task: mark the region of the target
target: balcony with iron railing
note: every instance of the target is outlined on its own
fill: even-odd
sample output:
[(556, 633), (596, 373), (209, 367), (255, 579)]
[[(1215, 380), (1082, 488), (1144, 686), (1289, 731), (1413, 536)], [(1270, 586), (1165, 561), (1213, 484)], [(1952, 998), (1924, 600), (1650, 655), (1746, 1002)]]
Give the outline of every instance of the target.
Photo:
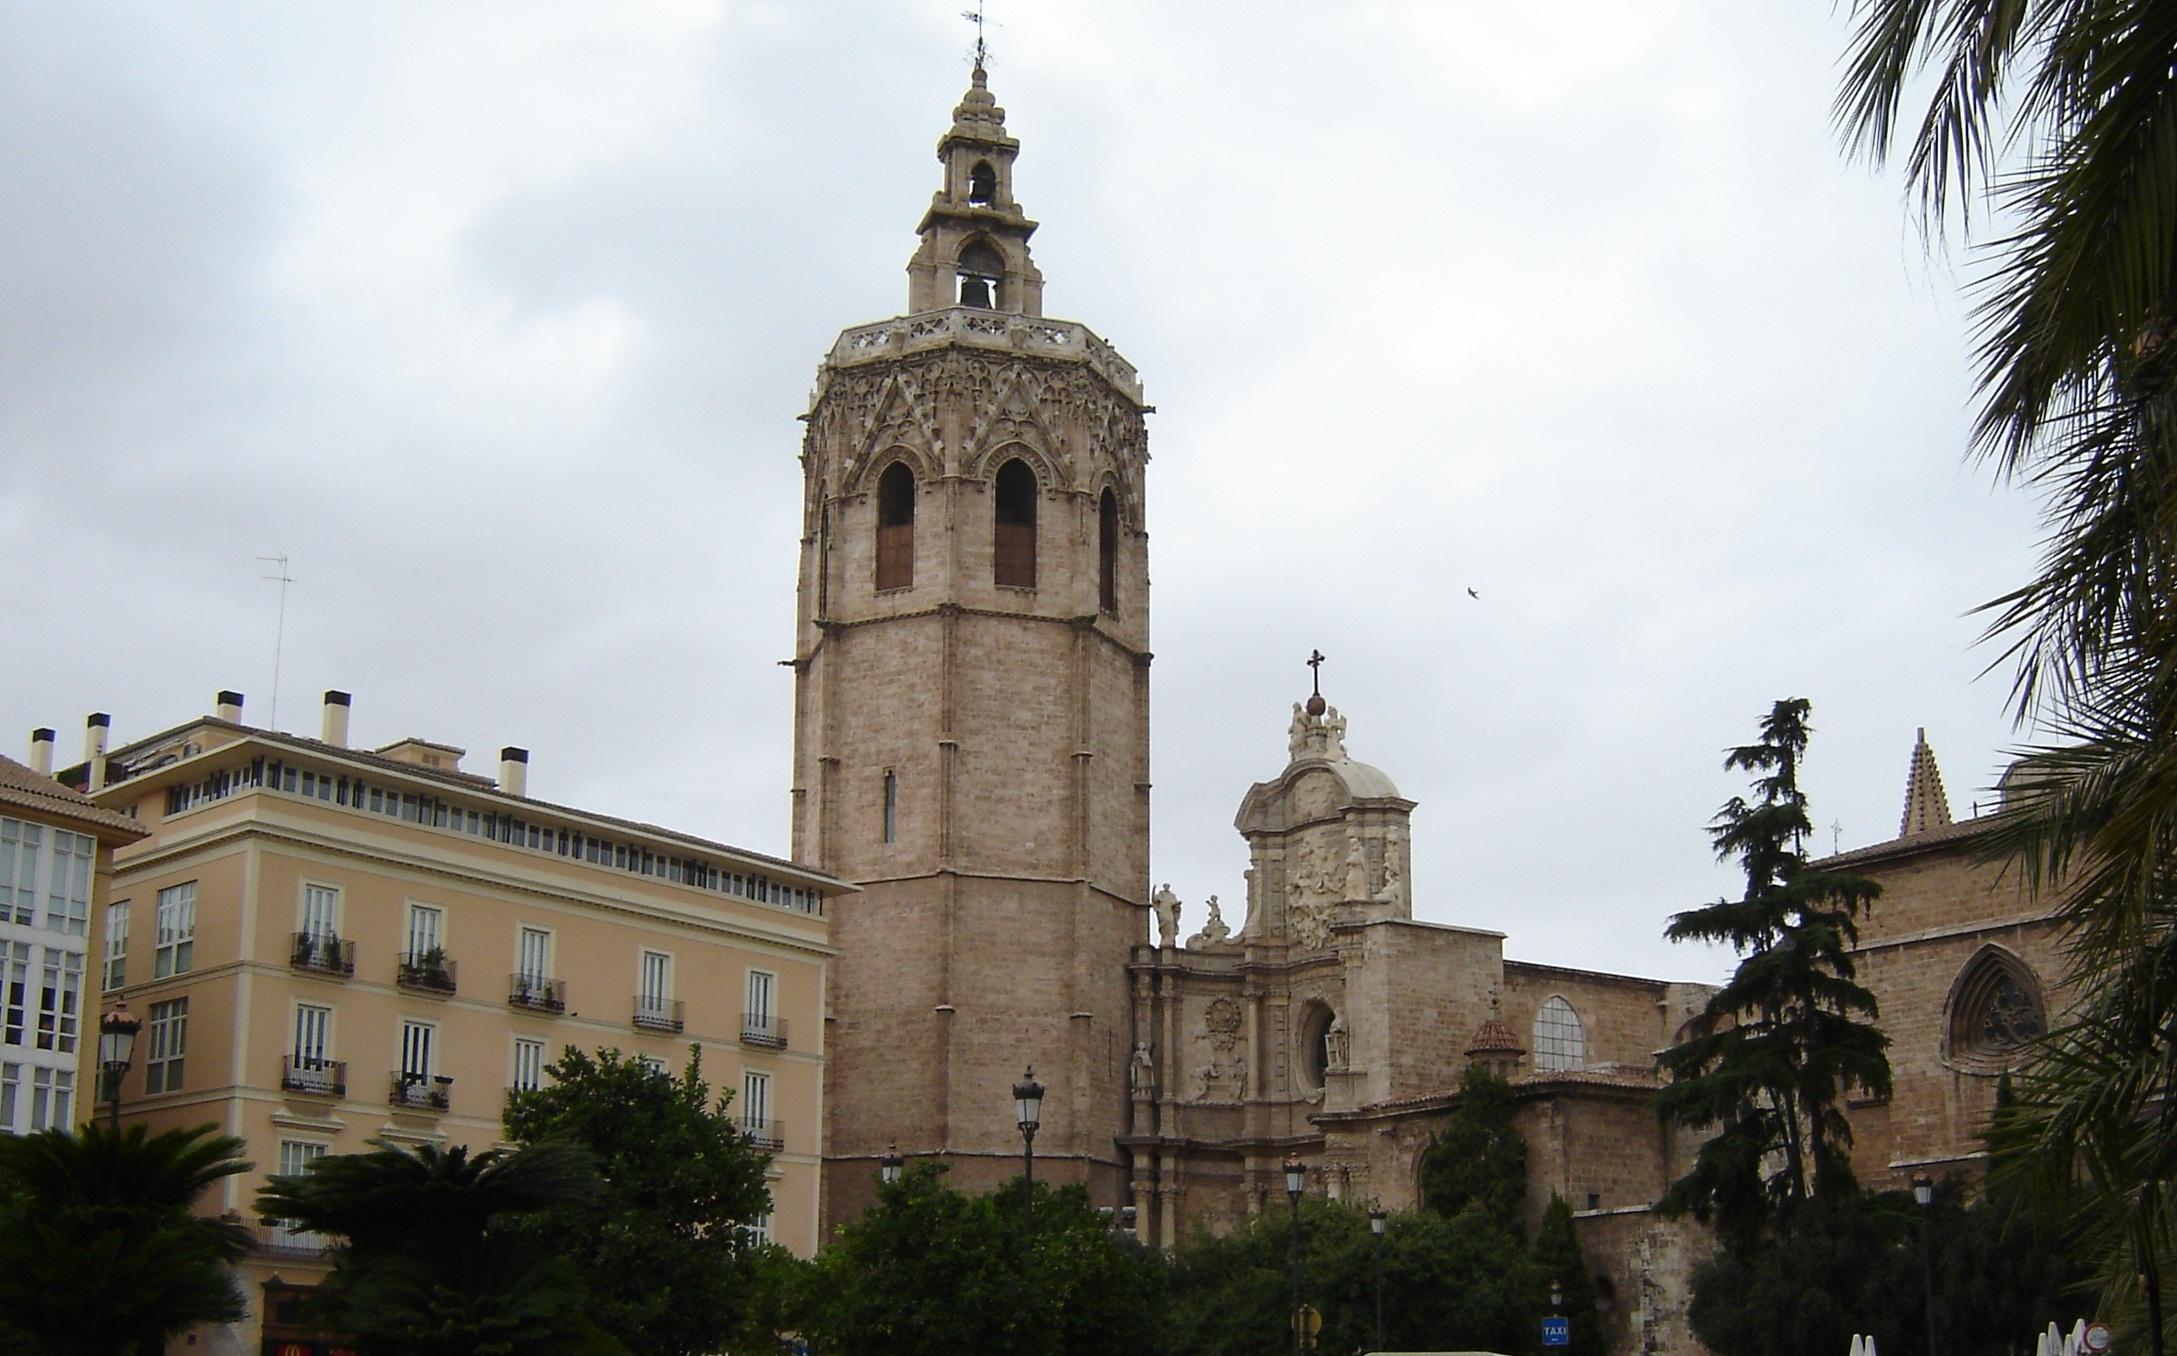
[(787, 1022), (773, 1013), (744, 1013), (740, 1037), (743, 1044), (755, 1047), (771, 1049), (785, 1049), (788, 1043)]
[(328, 933), (298, 932), (292, 935), (291, 968), (310, 973), (339, 976), (352, 976), (355, 968), (355, 943)]
[(305, 1230), (285, 1220), (265, 1219), (254, 1232), (254, 1250), (261, 1256), (290, 1261), (328, 1261), (331, 1243), (325, 1235)]
[(297, 1058), (290, 1056), (283, 1059), (281, 1086), (285, 1090), (332, 1097), (344, 1097), (346, 1093), (345, 1062), (316, 1058)]
[(684, 1030), (684, 1005), (682, 1001), (647, 995), (637, 995), (634, 1004), (632, 1023), (637, 1029), (678, 1034)]
[(398, 982), (401, 987), (418, 991), (450, 995), (456, 993), (456, 963), (445, 956), (444, 951), (436, 947), (421, 952), (411, 951), (402, 953), (399, 960)]
[(516, 972), (510, 975), (509, 1004), (514, 1007), (550, 1013), (560, 1013), (565, 1011), (565, 982), (530, 973)]
[(450, 1090), (453, 1080), (449, 1075), (430, 1076), (398, 1072), (393, 1073), (389, 1102), (392, 1107), (417, 1110), (444, 1111), (450, 1109)]
[(785, 1126), (783, 1121), (771, 1118), (760, 1119), (744, 1118), (735, 1122), (741, 1137), (751, 1146), (773, 1152), (783, 1151), (785, 1144)]

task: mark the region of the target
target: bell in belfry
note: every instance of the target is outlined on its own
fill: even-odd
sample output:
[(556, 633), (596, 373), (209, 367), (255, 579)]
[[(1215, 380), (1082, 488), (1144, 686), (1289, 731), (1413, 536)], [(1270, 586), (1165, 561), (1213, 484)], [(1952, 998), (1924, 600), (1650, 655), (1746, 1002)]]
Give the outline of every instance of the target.
[(993, 303), (990, 281), (986, 278), (972, 274), (962, 276), (960, 299), (962, 305), (984, 309), (992, 309)]

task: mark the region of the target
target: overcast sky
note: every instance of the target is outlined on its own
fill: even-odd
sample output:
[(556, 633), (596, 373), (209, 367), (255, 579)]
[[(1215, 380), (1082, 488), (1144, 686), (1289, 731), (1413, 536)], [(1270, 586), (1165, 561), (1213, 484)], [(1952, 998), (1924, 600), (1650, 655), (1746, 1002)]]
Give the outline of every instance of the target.
[[(1719, 978), (1725, 961), (1660, 941), (1666, 916), (1737, 889), (1702, 830), (1743, 779), (1718, 765), (1776, 697), (1809, 696), (1817, 730), (1807, 774), (1824, 850), (1894, 837), (1915, 727), (1926, 726), (1960, 816), (1991, 781), (2013, 736), (1970, 609), (2025, 576), (2036, 535), (2031, 504), (1962, 458), (1971, 403), (1969, 261), (1930, 260), (1904, 217), (1898, 181), (1845, 161), (1827, 118), (1846, 21), (1828, 7), (1719, 0), (1349, 3), (993, 0), (990, 81), (1023, 148), (1016, 176), (1052, 314), (1087, 323), (1140, 367), (1151, 402), (1155, 874), (1188, 900), (1243, 897), (1233, 813), (1249, 783), (1278, 773), (1312, 646), (1356, 757), (1382, 767), (1414, 801), (1416, 915), (1505, 931), (1515, 958), (1672, 977)], [(968, 79), (962, 0), (444, 4), (0, 4), (0, 568), (11, 582), (0, 722), (13, 757), (48, 723), (72, 760), (88, 710), (111, 710), (120, 742), (185, 721), (233, 686), (256, 724), (272, 718), (276, 590), (259, 555), (291, 558), (277, 724), (314, 735), (321, 690), (352, 690), (358, 743), (416, 735), (466, 746), (478, 772), (508, 743), (530, 747), (534, 795), (785, 852), (800, 424), (816, 365), (839, 329), (902, 312), (913, 228), (939, 178), (933, 147)]]

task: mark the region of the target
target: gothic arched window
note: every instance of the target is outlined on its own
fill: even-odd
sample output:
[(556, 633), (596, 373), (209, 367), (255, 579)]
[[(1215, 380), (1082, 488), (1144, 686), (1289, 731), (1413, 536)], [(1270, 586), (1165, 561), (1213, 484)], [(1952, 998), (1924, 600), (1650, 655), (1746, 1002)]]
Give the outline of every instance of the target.
[(878, 487), (875, 587), (879, 590), (906, 588), (912, 585), (914, 576), (915, 484), (913, 474), (903, 462), (894, 462), (880, 476)]
[(968, 199), (971, 205), (990, 206), (995, 204), (997, 181), (993, 167), (986, 161), (975, 164), (970, 172)]
[(1585, 1064), (1584, 1031), (1576, 1012), (1564, 998), (1553, 994), (1538, 1011), (1533, 1028), (1533, 1048), (1534, 1066), (1537, 1071), (1560, 1071), (1580, 1068)]
[(957, 265), (959, 305), (989, 309), (996, 308), (1001, 303), (1001, 284), (1005, 269), (1003, 257), (986, 240), (976, 239), (963, 249)]
[(1102, 492), (1099, 505), (1099, 607), (1104, 612), (1117, 615), (1116, 571), (1119, 530), (1118, 510), (1115, 495), (1109, 487)]
[(1035, 475), (1025, 462), (1017, 458), (1007, 461), (998, 471), (994, 486), (995, 541), (994, 546), (994, 581), (1000, 585), (1028, 588), (1036, 586), (1036, 511), (1037, 485)]
[(2007, 1063), (2021, 1050), (2046, 1030), (2038, 982), (2021, 960), (2001, 948), (1986, 947), (1969, 962), (1952, 988), (1949, 1028), (1951, 1054), (1962, 1060), (1998, 1064)]

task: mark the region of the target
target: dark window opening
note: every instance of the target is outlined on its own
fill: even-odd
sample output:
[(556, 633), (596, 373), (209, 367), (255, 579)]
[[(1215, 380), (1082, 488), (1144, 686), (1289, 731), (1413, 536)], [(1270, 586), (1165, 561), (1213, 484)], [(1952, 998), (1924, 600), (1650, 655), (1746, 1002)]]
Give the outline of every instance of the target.
[(914, 541), (915, 487), (913, 475), (904, 463), (894, 462), (880, 477), (878, 489), (878, 509), (876, 579), (875, 587), (879, 590), (906, 588), (912, 585), (914, 576)]
[(994, 579), (998, 585), (1032, 588), (1036, 585), (1036, 478), (1025, 462), (1015, 458), (1002, 465), (995, 480), (994, 510), (995, 522)]
[(1116, 569), (1119, 529), (1117, 504), (1113, 491), (1106, 487), (1101, 496), (1099, 510), (1099, 605), (1102, 612), (1117, 615)]
[(966, 247), (961, 253), (957, 267), (960, 305), (994, 310), (1001, 302), (1001, 282), (1005, 269), (1003, 257), (986, 241), (977, 240)]
[(971, 205), (990, 206), (995, 203), (997, 184), (995, 172), (989, 162), (978, 162), (970, 171), (968, 199)]
[(889, 844), (897, 841), (897, 780), (894, 771), (888, 770), (884, 773), (882, 785), (882, 841)]

